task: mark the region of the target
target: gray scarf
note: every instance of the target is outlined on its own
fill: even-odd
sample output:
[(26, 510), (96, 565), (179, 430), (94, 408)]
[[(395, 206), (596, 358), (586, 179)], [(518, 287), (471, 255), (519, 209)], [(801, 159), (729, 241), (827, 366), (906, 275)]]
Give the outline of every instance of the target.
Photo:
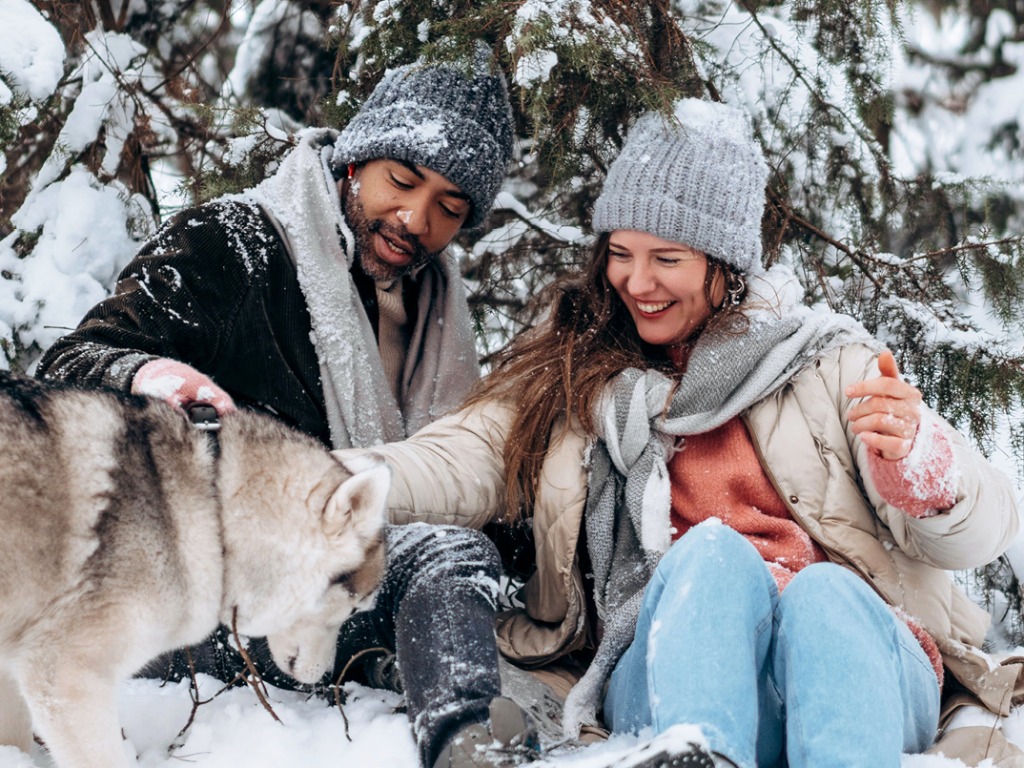
[(366, 447), (401, 440), (459, 405), (480, 374), (469, 311), (457, 266), (447, 252), (421, 271), (417, 317), (404, 364), (400, 406), (388, 386), (374, 332), (349, 273), (354, 259), (354, 239), (343, 216), (334, 177), (328, 165), (337, 133), (326, 128), (300, 132), (297, 145), (284, 159), (280, 169), (248, 194), (270, 216), (296, 266), (299, 283), (310, 312), (333, 448)]
[(875, 344), (865, 329), (852, 318), (804, 306), (799, 285), (789, 269), (777, 266), (768, 272), (748, 278), (750, 289), (743, 307), (751, 325), (743, 334), (713, 327), (698, 338), (677, 389), (671, 394), (675, 381), (654, 370), (626, 369), (608, 384), (595, 415), (598, 433), (591, 447), (585, 519), (586, 539), (593, 568), (597, 609), (605, 629), (592, 665), (566, 698), (563, 726), (567, 735), (576, 736), (582, 724), (594, 724), (603, 686), (621, 655), (632, 642), (645, 588), (659, 560), (670, 545), (670, 492), (667, 463), (682, 436), (703, 433), (721, 425), (778, 390), (811, 361), (828, 350), (855, 342)]

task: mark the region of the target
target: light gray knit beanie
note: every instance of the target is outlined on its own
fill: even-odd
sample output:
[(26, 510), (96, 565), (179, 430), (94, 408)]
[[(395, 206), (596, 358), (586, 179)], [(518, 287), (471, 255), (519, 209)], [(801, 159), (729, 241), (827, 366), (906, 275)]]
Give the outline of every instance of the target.
[(340, 174), (348, 164), (383, 158), (402, 160), (426, 167), (444, 176), (470, 197), (472, 209), (465, 227), (480, 225), (492, 206), (511, 161), (513, 138), (513, 119), (505, 79), (493, 63), (490, 50), (481, 41), (477, 46), (468, 77), (466, 63), (430, 64), (419, 61), (387, 71), (359, 111), (341, 132), (336, 142), (332, 162), (335, 173)]
[(611, 165), (593, 213), (592, 229), (599, 233), (621, 229), (642, 231), (695, 248), (744, 272), (760, 271), (762, 251), (761, 228), (768, 171), (761, 147), (754, 137), (746, 114), (724, 104), (694, 99), (678, 101), (673, 118), (650, 112), (640, 117), (628, 134), (623, 150)]

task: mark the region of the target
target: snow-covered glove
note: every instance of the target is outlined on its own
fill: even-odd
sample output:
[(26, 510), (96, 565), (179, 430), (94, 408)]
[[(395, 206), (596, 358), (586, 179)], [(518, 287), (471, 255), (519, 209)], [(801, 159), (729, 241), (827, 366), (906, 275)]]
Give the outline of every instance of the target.
[(956, 503), (960, 474), (951, 442), (940, 422), (928, 411), (924, 411), (910, 453), (900, 460), (890, 461), (870, 451), (868, 461), (871, 476), (881, 496), (891, 505), (916, 518), (929, 517), (949, 509)]
[(922, 406), (922, 396), (917, 388), (902, 380), (893, 354), (887, 350), (880, 354), (877, 361), (879, 376), (852, 384), (846, 388), (847, 397), (864, 399), (848, 411), (848, 418), (852, 430), (870, 450), (868, 460), (872, 477), (880, 494), (887, 502), (914, 517), (928, 517), (950, 508), (955, 503), (959, 477), (951, 445), (939, 425)]
[(193, 403), (206, 403), (211, 405), (220, 416), (235, 410), (235, 405), (230, 395), (214, 383), (209, 377), (197, 370), (181, 362), (165, 358), (159, 358), (143, 365), (136, 373), (133, 379), (131, 390), (133, 394), (140, 394), (158, 398), (181, 410)]

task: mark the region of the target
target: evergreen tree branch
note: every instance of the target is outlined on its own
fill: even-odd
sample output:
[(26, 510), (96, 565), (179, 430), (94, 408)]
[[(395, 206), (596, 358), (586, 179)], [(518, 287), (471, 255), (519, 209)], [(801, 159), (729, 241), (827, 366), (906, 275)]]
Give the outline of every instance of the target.
[(881, 292), (882, 284), (874, 274), (868, 263), (874, 259), (862, 251), (853, 248), (825, 232), (794, 210), (789, 200), (784, 198), (774, 190), (768, 189), (769, 201), (776, 208), (785, 212), (786, 221), (798, 227), (841, 252), (857, 265), (866, 278)]
[(1024, 245), (1024, 235), (973, 243), (962, 243), (955, 246), (934, 250), (925, 253), (906, 257), (905, 262), (911, 262), (935, 259), (967, 252), (986, 251), (990, 248), (996, 248), (1004, 246), (1019, 246)]
[(738, 4), (750, 15), (752, 21), (761, 32), (768, 44), (790, 68), (795, 78), (805, 86), (808, 92), (819, 105), (838, 114), (854, 132), (867, 148), (880, 168), (888, 166), (888, 161), (880, 152), (874, 137), (866, 134), (861, 124), (855, 120), (840, 106), (832, 103), (823, 95), (817, 85), (809, 81), (804, 70), (779, 43), (776, 38), (764, 25), (750, 0), (738, 0)]

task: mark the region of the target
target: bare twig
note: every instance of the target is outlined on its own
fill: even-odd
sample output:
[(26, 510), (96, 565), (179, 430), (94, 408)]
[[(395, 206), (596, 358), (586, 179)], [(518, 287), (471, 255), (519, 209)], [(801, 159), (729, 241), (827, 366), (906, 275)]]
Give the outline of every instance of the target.
[(359, 651), (350, 658), (334, 681), (334, 695), (336, 705), (343, 718), (345, 729), (345, 737), (351, 742), (352, 740), (349, 731), (349, 722), (343, 707), (341, 691), (341, 686), (352, 664), (362, 657), (372, 653), (390, 653), (389, 649), (382, 647), (372, 647)]
[(803, 69), (781, 45), (776, 36), (766, 30), (754, 6), (747, 0), (740, 0), (739, 5), (750, 14), (751, 19), (761, 32), (764, 38), (776, 53), (790, 68), (796, 78), (801, 81), (817, 101), (838, 113), (863, 142), (879, 164), (879, 168), (884, 168), (886, 164), (885, 159), (877, 150), (871, 137), (864, 134), (859, 124), (840, 106), (825, 98), (816, 86), (808, 80)]
[(266, 695), (266, 687), (262, 677), (256, 669), (245, 646), (241, 641), (237, 629), (237, 607), (234, 607), (232, 615), (232, 630), (239, 652), (243, 659), (250, 674), (243, 678), (252, 689), (263, 706), (278, 723), (282, 722), (271, 706)]
[(883, 287), (881, 283), (870, 270), (868, 262), (874, 261), (870, 256), (862, 251), (854, 249), (831, 236), (809, 221), (795, 212), (789, 202), (772, 189), (769, 193), (772, 204), (784, 213), (788, 222), (797, 226), (840, 251), (854, 262), (880, 292)]
[(186, 647), (184, 650), (189, 670), (190, 681), (189, 692), (192, 703), (192, 707), (187, 721), (177, 734), (168, 749), (170, 751), (183, 743), (182, 739), (193, 723), (197, 712), (200, 706), (209, 702), (212, 698), (201, 701), (199, 697), (199, 692), (194, 661), (190, 649)]
[(214, 41), (220, 37), (229, 26), (230, 14), (230, 3), (226, 3), (223, 9), (220, 21), (217, 27), (209, 37), (191, 55), (187, 56), (181, 66), (173, 72), (167, 75), (158, 83), (147, 91), (145, 91), (148, 96), (153, 97), (170, 82), (195, 63), (199, 57)]

